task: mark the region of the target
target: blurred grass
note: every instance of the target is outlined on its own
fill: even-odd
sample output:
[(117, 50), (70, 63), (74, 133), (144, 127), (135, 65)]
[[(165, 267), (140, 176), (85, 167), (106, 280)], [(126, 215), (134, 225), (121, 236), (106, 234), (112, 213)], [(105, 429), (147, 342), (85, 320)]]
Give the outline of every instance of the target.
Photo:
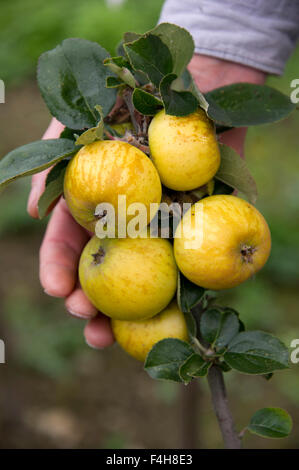
[[(47, 441), (40, 435), (27, 437), (28, 431), (22, 417), (33, 406), (60, 406), (70, 410), (83, 425), (85, 434), (74, 445), (85, 447), (123, 448), (132, 446), (161, 447), (178, 445), (178, 433), (175, 427), (175, 416), (179, 385), (152, 382), (142, 370), (141, 365), (128, 358), (115, 347), (99, 354), (89, 350), (83, 343), (81, 323), (63, 316), (63, 302), (46, 297), (41, 291), (38, 283), (37, 254), (46, 223), (30, 219), (26, 212), (26, 201), (29, 188), (29, 179), (24, 179), (7, 188), (1, 195), (0, 206), (1, 271), (0, 276), (0, 339), (3, 335), (10, 349), (8, 367), (10, 373), (0, 392), (0, 403), (5, 407), (1, 392), (10, 396), (12, 385), (22, 406), (19, 410), (18, 427), (20, 434), (15, 432), (16, 424), (9, 433), (1, 433), (1, 422), (6, 423), (0, 415), (0, 433), (2, 445), (57, 446), (61, 445), (57, 440)], [(40, 97), (34, 80), (37, 57), (44, 51), (54, 47), (66, 37), (82, 37), (97, 41), (112, 53), (125, 30), (143, 32), (154, 26), (163, 0), (128, 0), (120, 7), (110, 8), (104, 0), (53, 0), (49, 2), (34, 0), (8, 2), (0, 0), (0, 42), (5, 47), (0, 48), (1, 79), (5, 80), (8, 90), (5, 104), (0, 105), (0, 155), (22, 144), (39, 138), (50, 117)], [(273, 243), (271, 256), (264, 270), (247, 283), (231, 291), (224, 292), (220, 301), (238, 309), (248, 328), (261, 329), (275, 333), (289, 345), (293, 338), (298, 337), (299, 227), (299, 170), (299, 150), (298, 141), (299, 113), (296, 112), (284, 122), (249, 129), (246, 145), (246, 157), (259, 189), (258, 207), (263, 213), (271, 228)], [(298, 388), (299, 384), (298, 366), (294, 365), (289, 371), (276, 374), (268, 383), (264, 379), (228, 374), (229, 392), (238, 427), (242, 427), (257, 408), (265, 406), (284, 406), (292, 413), (296, 425), (299, 406)], [(210, 405), (207, 389), (204, 384), (199, 420), (202, 430), (202, 447), (222, 446)], [(268, 79), (268, 83), (289, 95), (291, 80), (299, 77), (299, 47), (289, 61), (284, 77)], [(246, 447), (292, 447), (298, 444), (299, 430), (295, 425), (293, 435), (285, 441), (267, 441), (252, 437), (246, 438)], [(43, 391), (50, 379), (50, 396)], [(9, 410), (7, 420), (13, 422), (14, 412)], [(8, 370), (2, 367), (0, 374)], [(20, 375), (18, 386), (14, 385)]]
[(30, 182), (28, 178), (24, 178), (17, 181), (12, 185), (7, 187), (0, 195), (0, 211), (1, 215), (0, 222), (0, 237), (6, 235), (16, 235), (21, 232), (24, 233), (36, 230), (39, 231), (46, 225), (46, 219), (38, 222), (28, 216), (26, 209), (27, 201), (27, 196), (30, 186)]
[(85, 347), (85, 343), (83, 338), (81, 325), (69, 316), (60, 314), (61, 307), (59, 300), (53, 300), (45, 305), (38, 304), (26, 286), (17, 285), (11, 289), (4, 299), (3, 312), (4, 317), (8, 322), (14, 333), (17, 345), (14, 352), (15, 361), (21, 367), (28, 367), (39, 373), (44, 374), (53, 379), (69, 378), (74, 372), (76, 362), (76, 358)]
[(48, 2), (41, 0), (15, 0), (11, 2), (0, 0), (1, 13), (0, 20), (0, 42), (4, 47), (0, 47), (1, 78), (8, 84), (14, 84), (21, 83), (24, 78), (33, 76), (35, 72), (36, 61), (39, 55), (45, 51), (54, 47), (64, 39), (68, 37), (81, 37), (98, 42), (111, 53), (114, 52), (116, 46), (126, 31), (144, 32), (155, 25), (163, 2), (159, 0), (144, 1), (140, 0), (128, 0), (118, 7), (109, 6), (105, 0), (52, 0)]

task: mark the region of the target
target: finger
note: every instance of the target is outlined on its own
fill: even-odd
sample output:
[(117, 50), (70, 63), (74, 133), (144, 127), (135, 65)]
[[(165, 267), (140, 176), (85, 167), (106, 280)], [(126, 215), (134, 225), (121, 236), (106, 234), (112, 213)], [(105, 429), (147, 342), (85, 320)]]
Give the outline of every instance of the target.
[[(31, 189), (28, 200), (27, 206), (27, 210), (30, 216), (34, 218), (38, 218), (38, 209), (37, 205), (40, 197), (44, 190), (45, 186), (46, 177), (50, 170), (50, 168), (34, 175), (33, 176), (31, 182)], [(64, 128), (62, 124), (54, 118), (51, 121), (49, 126), (42, 138), (47, 139), (58, 138)]]
[(221, 134), (219, 138), (220, 142), (230, 146), (231, 147), (243, 158), (244, 158), (244, 146), (247, 129), (248, 128), (242, 127), (244, 128), (238, 128), (232, 129)]
[(89, 321), (85, 327), (84, 332), (85, 339), (88, 345), (94, 348), (99, 349), (109, 346), (114, 343), (114, 338), (111, 327), (110, 323), (110, 319), (102, 314), (98, 314), (96, 317)]
[(60, 135), (63, 130), (64, 130), (65, 126), (59, 122), (56, 118), (53, 118), (50, 123), (42, 138), (43, 139), (47, 140), (48, 139), (59, 138)]
[(27, 207), (27, 211), (31, 217), (35, 218), (39, 218), (38, 209), (38, 202), (40, 197), (44, 191), (46, 179), (49, 172), (50, 168), (34, 175), (31, 180), (31, 190), (28, 198)]
[(97, 314), (97, 310), (92, 304), (86, 296), (79, 284), (78, 284), (71, 294), (66, 298), (65, 304), (66, 308), (70, 314), (76, 317), (88, 320), (96, 316)]
[(70, 295), (76, 285), (77, 279), (77, 268), (80, 255), (84, 246), (89, 238), (85, 230), (75, 222), (68, 210), (65, 202), (62, 198), (55, 208), (47, 228), (46, 233), (40, 251), (40, 281), (46, 293), (56, 297), (65, 297)]

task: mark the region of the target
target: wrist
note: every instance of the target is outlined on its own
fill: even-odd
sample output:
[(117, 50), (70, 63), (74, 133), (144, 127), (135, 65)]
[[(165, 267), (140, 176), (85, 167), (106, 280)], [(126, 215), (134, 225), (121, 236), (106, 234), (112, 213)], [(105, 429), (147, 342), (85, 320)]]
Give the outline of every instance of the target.
[(266, 77), (266, 73), (257, 69), (247, 66), (218, 58), (203, 55), (195, 54), (190, 62), (189, 67), (188, 67), (199, 89), (204, 93), (216, 88), (234, 83), (243, 82), (258, 84), (264, 84)]

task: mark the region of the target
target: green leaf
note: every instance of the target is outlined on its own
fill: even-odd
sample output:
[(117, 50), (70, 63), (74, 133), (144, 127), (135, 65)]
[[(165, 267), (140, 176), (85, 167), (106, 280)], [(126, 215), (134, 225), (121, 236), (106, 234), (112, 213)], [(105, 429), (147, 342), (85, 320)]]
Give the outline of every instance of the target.
[(219, 361), (217, 364), (217, 365), (223, 372), (227, 372), (231, 371), (231, 367), (224, 361)]
[(263, 437), (270, 438), (282, 438), (286, 437), (291, 433), (292, 429), (292, 419), (290, 415), (284, 410), (280, 408), (264, 408), (259, 410), (253, 415), (247, 428), (251, 433), (256, 434)]
[(200, 322), (200, 330), (203, 337), (208, 343), (218, 348), (222, 348), (226, 346), (239, 331), (240, 327), (238, 316), (235, 312), (228, 310), (226, 311), (213, 307), (204, 312), (201, 317)]
[[(118, 57), (119, 56), (125, 57), (126, 55), (124, 50), (123, 45), (125, 41), (122, 39), (117, 45), (115, 50)], [(126, 42), (130, 42), (129, 40)], [(135, 39), (137, 39), (136, 37)]]
[(190, 196), (194, 196), (199, 200), (206, 196), (210, 196), (213, 194), (214, 184), (210, 182), (207, 183), (189, 192)]
[(249, 170), (245, 161), (230, 147), (223, 144), (219, 144), (221, 156), (221, 162), (220, 167), (215, 176), (215, 178), (243, 193), (251, 203), (255, 204), (257, 197), (257, 189), (256, 184)]
[(215, 178), (214, 183), (213, 195), (222, 194), (231, 194), (234, 192), (234, 188), (233, 188), (230, 186)]
[(205, 291), (201, 302), (203, 310), (207, 309), (209, 306), (211, 301), (213, 301), (218, 297), (219, 293), (219, 291), (215, 291), (207, 289)]
[(221, 134), (225, 132), (233, 129), (232, 127), (228, 126), (224, 126), (217, 124), (215, 126), (216, 134)]
[[(136, 82), (134, 77), (130, 70), (131, 67), (129, 62), (125, 58), (120, 56), (121, 57), (117, 57), (109, 58), (105, 59), (103, 63), (107, 67), (124, 83), (131, 87), (131, 88), (135, 88)], [(111, 78), (113, 77), (108, 77), (106, 83), (111, 83)]]
[(179, 374), (180, 365), (193, 353), (193, 349), (187, 342), (172, 338), (167, 338), (156, 343), (151, 350), (148, 355), (145, 362), (145, 369), (152, 378), (170, 380), (178, 382), (182, 381)]
[(69, 127), (65, 127), (63, 131), (61, 133), (59, 137), (61, 138), (68, 139), (69, 139), (75, 142), (75, 140), (78, 138), (74, 135), (80, 133), (80, 131), (68, 128)]
[(68, 164), (70, 160), (61, 160), (51, 169), (47, 176), (46, 181), (45, 189), (39, 199), (38, 204), (38, 210), (39, 218), (41, 219), (46, 216), (49, 208), (57, 198), (63, 194), (63, 187), (65, 171)]
[(106, 80), (106, 87), (109, 88), (117, 88), (124, 85), (123, 81), (117, 78), (118, 77), (109, 76)]
[(163, 103), (157, 98), (151, 94), (139, 88), (135, 88), (132, 96), (133, 104), (137, 111), (144, 115), (154, 115), (157, 113), (158, 109), (162, 107)]
[(167, 46), (161, 41), (159, 37), (146, 32), (146, 34), (135, 41), (124, 44), (124, 48), (127, 55), (134, 70), (144, 72), (155, 86), (158, 87), (163, 77), (172, 72), (173, 63), (170, 52)]
[(52, 167), (47, 175), (46, 182), (46, 186), (57, 181), (57, 180), (61, 180), (65, 173), (66, 168), (71, 159), (72, 158), (68, 158), (60, 161)]
[(192, 341), (192, 338), (195, 338), (197, 333), (197, 325), (196, 320), (192, 312), (190, 311), (185, 311), (187, 312), (183, 312), (185, 319), (189, 336), (190, 341)]
[(132, 32), (125, 32), (124, 35), (123, 43), (122, 45), (126, 43), (130, 43), (134, 41), (135, 41), (143, 36), (143, 35), (138, 33)]
[(20, 147), (12, 151), (0, 160), (0, 187), (8, 184), (12, 181), (18, 178), (40, 172), (67, 157), (72, 155), (79, 150), (75, 147), (74, 142), (68, 139), (62, 139), (54, 139), (37, 141)]
[(117, 56), (115, 57), (110, 57), (106, 58), (103, 62), (105, 66), (112, 67), (111, 69), (114, 73), (114, 65), (115, 65), (119, 68), (131, 68), (129, 61), (124, 57), (122, 56)]
[(237, 313), (229, 309), (225, 309), (222, 315), (221, 327), (220, 327), (218, 335), (215, 342), (215, 346), (218, 348), (226, 347), (229, 343), (238, 333), (243, 327), (243, 325), (240, 321)]
[(198, 304), (202, 300), (205, 293), (205, 289), (194, 284), (190, 281), (181, 273), (179, 273), (178, 282), (177, 299), (179, 307), (182, 312), (188, 312)]
[(214, 308), (210, 308), (203, 313), (200, 319), (200, 329), (202, 337), (210, 344), (214, 343), (218, 336), (221, 328), (222, 322), (222, 313), (220, 309)]
[(163, 102), (165, 108), (166, 114), (177, 116), (185, 116), (190, 114), (194, 112), (198, 109), (199, 104), (197, 98), (189, 91), (177, 91), (172, 89), (172, 83), (177, 79), (177, 75), (170, 73), (164, 77), (161, 81), (160, 86), (160, 92)]
[(116, 94), (115, 90), (105, 88), (106, 79), (110, 74), (108, 69), (103, 64), (103, 60), (109, 56), (108, 52), (98, 44), (82, 39), (74, 38), (65, 40), (54, 49), (42, 54), (39, 60), (37, 79), (43, 97), (52, 115), (68, 127), (75, 129), (89, 128), (96, 125), (97, 116), (95, 110), (95, 106), (100, 103), (103, 109), (104, 115), (108, 113), (115, 102)]
[(224, 355), (224, 360), (234, 369), (247, 374), (266, 374), (281, 369), (289, 368), (288, 357), (289, 355), (288, 350), (284, 344), (277, 338), (267, 333), (259, 331), (248, 331), (246, 332), (242, 332), (236, 335), (229, 344), (227, 351)]
[(188, 69), (185, 69), (181, 75), (173, 82), (172, 87), (174, 90), (179, 91), (190, 91), (198, 101), (200, 107), (206, 111), (207, 112), (209, 105), (205, 98), (205, 96), (201, 93)]
[[(124, 40), (118, 45), (117, 49), (117, 53), (122, 56), (126, 58), (126, 53), (124, 49), (124, 43), (131, 42), (135, 41), (143, 35), (135, 33), (129, 32), (124, 34)], [(140, 71), (134, 71), (134, 76), (140, 87), (150, 82), (146, 74)]]
[(186, 361), (181, 365), (179, 372), (180, 376), (182, 380), (185, 384), (189, 383), (193, 377), (204, 377), (207, 375), (208, 371), (212, 364), (211, 362), (207, 362), (198, 354), (194, 353), (188, 357)]
[(194, 52), (194, 42), (192, 37), (188, 31), (174, 24), (166, 23), (161, 23), (152, 30), (151, 29), (150, 34), (154, 35), (159, 37), (162, 41), (168, 48), (170, 52), (172, 59), (172, 72), (179, 76), (184, 70), (188, 64), (192, 57)]
[(247, 83), (239, 83), (226, 86), (208, 92), (205, 97), (209, 104), (208, 115), (218, 123), (226, 126), (237, 127), (264, 124), (278, 121), (288, 116), (295, 108), (296, 104), (292, 103), (289, 97), (283, 94), (277, 90), (266, 85), (258, 85)]
[(101, 106), (97, 105), (95, 107), (99, 114), (101, 118), (97, 125), (97, 126), (91, 128), (84, 132), (78, 137), (76, 141), (76, 145), (87, 145), (95, 141), (96, 140), (101, 140), (103, 139), (104, 131), (104, 117), (103, 112)]

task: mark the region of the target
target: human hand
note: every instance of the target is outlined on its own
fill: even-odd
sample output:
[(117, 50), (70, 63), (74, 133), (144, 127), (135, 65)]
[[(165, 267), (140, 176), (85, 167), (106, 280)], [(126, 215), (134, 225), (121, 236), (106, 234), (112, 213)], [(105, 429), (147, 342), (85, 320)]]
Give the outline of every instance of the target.
[[(245, 82), (257, 84), (263, 84), (267, 75), (259, 70), (236, 63), (204, 55), (195, 54), (192, 59), (188, 67), (198, 87), (203, 94), (213, 89), (230, 84), (241, 82)], [(220, 142), (227, 144), (233, 148), (244, 158), (244, 144), (247, 128), (237, 128), (224, 132), (220, 137)]]
[[(84, 246), (89, 239), (89, 235), (72, 217), (63, 198), (60, 198), (53, 211), (40, 250), (40, 282), (46, 293), (52, 296), (65, 298), (66, 309), (73, 316), (88, 320), (84, 332), (87, 344), (98, 349), (110, 345), (114, 341), (109, 319), (105, 316), (98, 313), (96, 309), (89, 301), (80, 287), (77, 277), (77, 271), (80, 255)], [(48, 169), (33, 176), (32, 181), (32, 186), (28, 201), (27, 210), (32, 217), (38, 218), (37, 202), (44, 189)], [(64, 127), (54, 118), (43, 137), (45, 139), (58, 138)]]

